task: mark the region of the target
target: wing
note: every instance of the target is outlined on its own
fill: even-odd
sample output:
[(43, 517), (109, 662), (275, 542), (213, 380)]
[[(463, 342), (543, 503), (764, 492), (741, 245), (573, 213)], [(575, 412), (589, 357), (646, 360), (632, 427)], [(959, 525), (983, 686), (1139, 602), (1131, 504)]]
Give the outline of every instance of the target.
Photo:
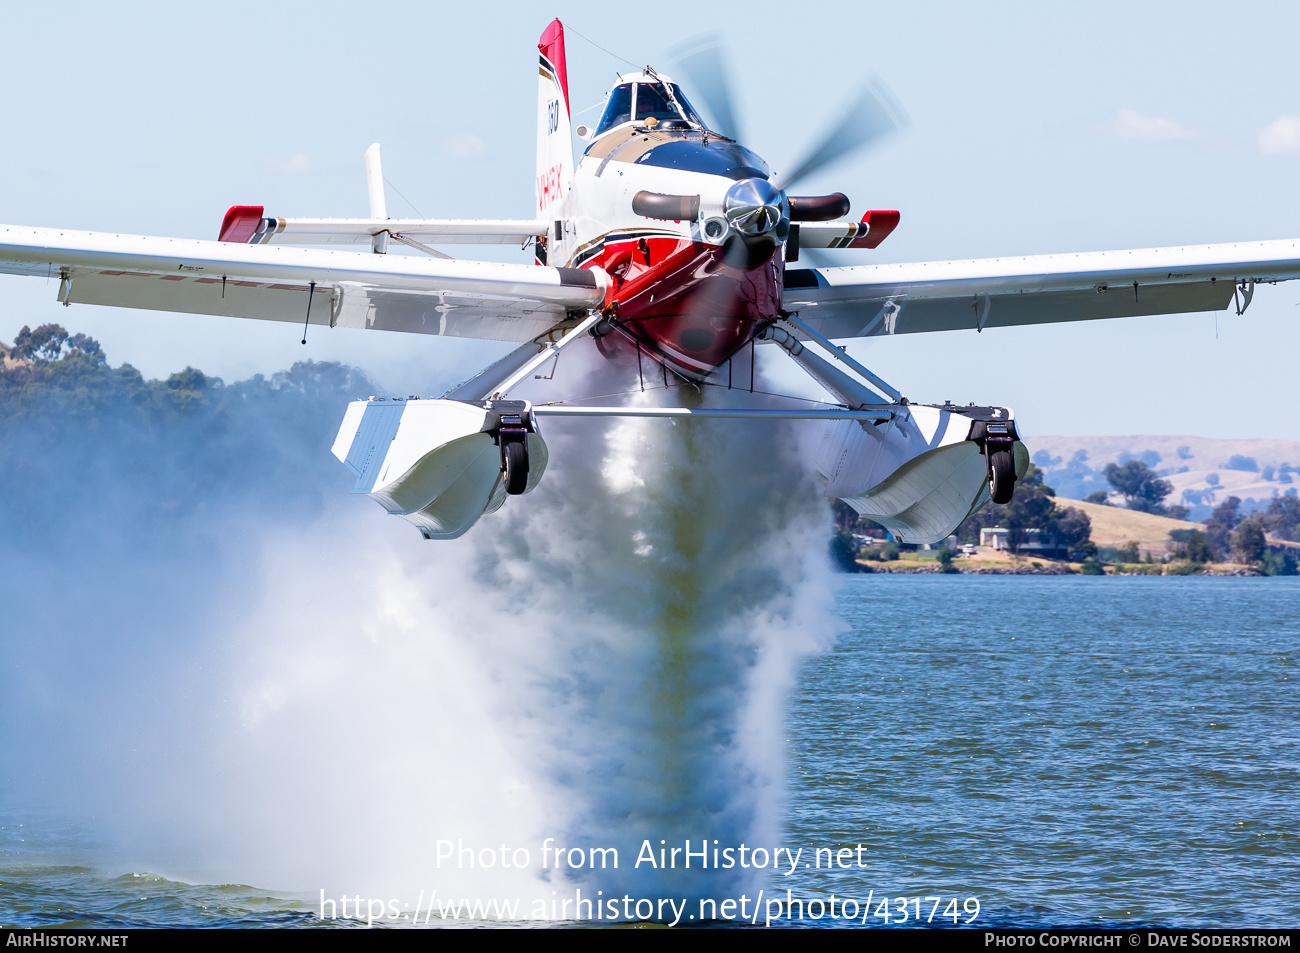
[(424, 258), (324, 249), (305, 249), (0, 225), (0, 273), (60, 277), (59, 300), (67, 304), (80, 303), (341, 326), (526, 342), (553, 328), (570, 311), (597, 307), (604, 301), (605, 274), (595, 270)]
[(1238, 290), (1247, 305), (1256, 283), (1300, 279), (1300, 240), (1273, 241), (972, 260), (786, 270), (783, 305), (822, 334), (835, 338), (1011, 326), (1224, 309)]

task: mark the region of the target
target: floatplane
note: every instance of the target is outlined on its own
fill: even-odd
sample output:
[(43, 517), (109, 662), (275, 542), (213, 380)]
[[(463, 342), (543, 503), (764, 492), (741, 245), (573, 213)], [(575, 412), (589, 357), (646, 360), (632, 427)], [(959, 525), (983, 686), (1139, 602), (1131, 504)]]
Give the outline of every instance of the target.
[[(556, 19), (539, 39), (535, 207), (521, 220), (390, 219), (378, 144), (365, 153), (370, 216), (364, 219), (282, 218), (245, 204), (228, 209), (215, 242), (0, 225), (0, 272), (58, 278), (61, 302), (295, 322), (312, 325), (456, 336), (517, 343), (517, 349), (439, 398), (373, 398), (348, 405), (332, 452), (356, 474), (354, 487), (434, 539), (457, 538), (511, 497), (533, 491), (546, 470), (547, 450), (539, 423), (547, 416), (624, 416), (806, 419), (823, 428), (812, 461), (828, 497), (842, 500), (907, 542), (938, 542), (984, 502), (1008, 503), (1030, 462), (1012, 411), (1002, 406), (915, 403), (833, 342), (852, 338), (1214, 310), (1247, 307), (1258, 283), (1300, 278), (1300, 246), (1292, 240), (955, 261), (808, 267), (816, 248), (875, 249), (897, 228), (900, 212), (876, 209), (851, 219), (848, 196), (800, 194), (796, 187), (805, 177), (899, 127), (900, 114), (885, 89), (869, 85), (804, 161), (783, 177), (742, 143), (716, 48), (684, 49), (676, 62), (712, 120), (706, 123), (676, 80), (650, 67), (619, 76), (594, 127), (571, 125), (564, 28)], [(573, 394), (538, 403), (510, 396), (565, 349), (581, 345), (680, 382), (732, 386), (734, 360), (752, 349), (777, 348), (835, 399), (816, 407), (596, 406)], [(464, 244), (519, 244), (533, 249), (534, 262), (514, 264), (453, 259), (438, 247)], [(575, 163), (574, 137), (585, 146)]]

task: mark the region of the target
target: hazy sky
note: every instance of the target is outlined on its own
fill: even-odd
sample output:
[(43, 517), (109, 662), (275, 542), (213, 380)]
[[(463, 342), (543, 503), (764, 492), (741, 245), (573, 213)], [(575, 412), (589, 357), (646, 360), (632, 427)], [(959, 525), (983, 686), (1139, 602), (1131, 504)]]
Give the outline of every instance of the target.
[[(822, 173), (803, 188), (849, 193), (855, 208), (899, 208), (903, 224), (881, 248), (851, 260), (896, 261), (1296, 237), (1300, 228), (1300, 87), (1293, 68), (1300, 9), (1293, 4), (999, 4), (701, 4), (663, 1), (650, 4), (556, 3), (545, 11), (533, 4), (162, 3), (21, 5), (7, 11), (0, 67), (7, 85), (0, 222), (212, 238), (230, 204), (264, 204), (271, 215), (365, 215), (364, 148), (380, 140), (388, 178), (424, 216), (525, 217), (532, 206), (536, 38), (552, 15), (629, 61), (671, 68), (666, 51), (696, 34), (718, 30), (727, 42), (749, 143), (779, 170), (789, 168), (869, 72), (890, 85), (910, 116), (910, 128), (883, 146)], [(853, 351), (915, 399), (1002, 403), (1015, 407), (1029, 433), (1177, 433), (1300, 439), (1294, 402), (1299, 284), (1260, 288), (1249, 313), (1126, 319), (1071, 326), (971, 331), (858, 342)], [(113, 363), (128, 361), (155, 377), (190, 364), (230, 379), (279, 369), (302, 357), (351, 360), (396, 392), (431, 392), (503, 350), (498, 344), (317, 328), (304, 348), (294, 327), (272, 323), (57, 306), (54, 283), (0, 277), (0, 338), (9, 341), (22, 325), (54, 321), (99, 337)], [(569, 63), (575, 124), (626, 64), (569, 32)], [(390, 189), (389, 214), (415, 214)]]

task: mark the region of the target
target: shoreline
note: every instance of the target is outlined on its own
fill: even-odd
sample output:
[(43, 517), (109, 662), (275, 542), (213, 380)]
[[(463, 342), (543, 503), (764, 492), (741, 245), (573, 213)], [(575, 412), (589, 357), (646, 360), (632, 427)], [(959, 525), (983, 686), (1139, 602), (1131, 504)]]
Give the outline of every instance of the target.
[[(1031, 564), (1008, 565), (962, 565), (955, 559), (946, 573), (943, 566), (936, 561), (918, 564), (909, 560), (885, 562), (856, 560), (856, 570), (844, 572), (850, 574), (999, 575), (1027, 575), (1044, 576), (1085, 575), (1079, 563), (1063, 563), (1046, 560), (1036, 560)], [(1222, 564), (1191, 571), (1168, 571), (1185, 567), (1186, 563), (1158, 564), (1126, 564), (1104, 566), (1101, 575), (1107, 576), (1198, 577), (1226, 578), (1233, 577), (1268, 577), (1267, 573), (1255, 567), (1236, 564)]]

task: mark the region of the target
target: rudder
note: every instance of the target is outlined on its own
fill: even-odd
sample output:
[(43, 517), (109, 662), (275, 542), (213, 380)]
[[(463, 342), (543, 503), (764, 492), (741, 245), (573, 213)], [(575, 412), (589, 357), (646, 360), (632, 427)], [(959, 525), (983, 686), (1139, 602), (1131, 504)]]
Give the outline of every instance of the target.
[(540, 55), (539, 80), (537, 158), (535, 189), (537, 217), (546, 220), (558, 218), (557, 209), (571, 186), (574, 165), (573, 158), (563, 24), (557, 19), (550, 23), (541, 36), (538, 45)]

